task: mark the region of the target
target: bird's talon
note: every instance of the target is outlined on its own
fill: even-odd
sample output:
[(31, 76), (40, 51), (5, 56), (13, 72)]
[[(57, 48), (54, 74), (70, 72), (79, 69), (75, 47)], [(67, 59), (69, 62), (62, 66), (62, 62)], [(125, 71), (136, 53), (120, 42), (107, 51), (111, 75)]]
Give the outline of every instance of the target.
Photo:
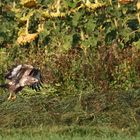
[(17, 99), (16, 98), (16, 96), (14, 96), (10, 99), (13, 100)]

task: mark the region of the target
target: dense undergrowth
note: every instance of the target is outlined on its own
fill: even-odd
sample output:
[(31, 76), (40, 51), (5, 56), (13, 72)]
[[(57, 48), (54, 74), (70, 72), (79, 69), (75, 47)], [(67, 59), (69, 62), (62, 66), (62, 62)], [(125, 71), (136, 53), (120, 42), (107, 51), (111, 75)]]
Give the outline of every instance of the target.
[(140, 65), (139, 39), (140, 35), (139, 26), (139, 3), (132, 2), (124, 4), (111, 1), (95, 1), (95, 3), (88, 1), (73, 1), (67, 2), (63, 0), (54, 1), (54, 0), (44, 2), (39, 0), (38, 1), (30, 0), (17, 2), (5, 0), (6, 1), (1, 2), (1, 11), (2, 9), (1, 22), (0, 41), (1, 47), (0, 51), (1, 55), (0, 64), (0, 81), (2, 82), (5, 71), (13, 65), (21, 63), (26, 63), (34, 65), (40, 68), (43, 74), (44, 79), (44, 83), (51, 85), (54, 90), (81, 90), (90, 88), (100, 92), (112, 89), (120, 89), (127, 90), (136, 87), (137, 89), (139, 85)]
[(140, 58), (139, 41), (140, 35), (139, 2), (127, 1), (129, 3), (124, 3), (117, 1), (110, 0), (106, 1), (88, 1), (76, 0), (68, 1), (62, 0), (54, 1), (55, 0), (46, 1), (36, 0), (18, 1), (5, 0), (0, 3), (1, 13), (0, 18), (0, 69), (0, 83), (4, 83), (4, 73), (13, 65), (21, 63), (31, 64), (39, 68), (43, 74), (44, 88), (39, 92), (35, 93), (27, 88), (18, 96), (17, 100), (10, 102), (6, 100), (8, 92), (0, 89), (0, 128), (12, 128), (41, 127), (57, 125), (58, 126), (89, 126), (106, 126), (117, 131), (118, 129), (127, 134), (134, 135), (139, 131), (140, 109)]

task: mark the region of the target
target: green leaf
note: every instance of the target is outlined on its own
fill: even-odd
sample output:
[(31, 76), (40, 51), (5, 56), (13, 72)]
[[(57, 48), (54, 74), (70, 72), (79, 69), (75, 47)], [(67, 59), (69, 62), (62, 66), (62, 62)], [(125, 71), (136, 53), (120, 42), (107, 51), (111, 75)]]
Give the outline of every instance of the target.
[(87, 31), (87, 32), (91, 32), (94, 31), (95, 27), (96, 29), (96, 24), (94, 20), (93, 19), (89, 19), (87, 23), (86, 22), (85, 27)]
[(76, 4), (78, 3), (74, 2), (76, 3), (68, 1), (66, 2), (69, 7), (72, 8), (76, 7)]
[(82, 45), (88, 48), (88, 47), (92, 46), (95, 47), (96, 46), (98, 41), (96, 37), (94, 36), (93, 36), (89, 37), (89, 38), (82, 41)]
[(112, 41), (116, 39), (117, 38), (117, 34), (116, 30), (112, 30), (106, 34), (105, 39), (106, 44), (112, 44)]
[(68, 35), (64, 37), (63, 51), (68, 51), (72, 46), (72, 39), (73, 39), (71, 35)]
[(73, 22), (73, 26), (77, 26), (79, 22), (80, 18), (82, 15), (82, 13), (81, 12), (77, 12), (73, 17), (72, 24)]
[(137, 48), (140, 49), (140, 40), (137, 41), (132, 44)]

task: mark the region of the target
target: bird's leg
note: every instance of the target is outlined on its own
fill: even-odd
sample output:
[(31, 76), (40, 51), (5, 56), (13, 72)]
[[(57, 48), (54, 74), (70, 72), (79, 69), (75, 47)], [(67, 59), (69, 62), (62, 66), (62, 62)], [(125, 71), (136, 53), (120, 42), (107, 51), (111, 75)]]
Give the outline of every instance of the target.
[(10, 91), (10, 94), (8, 98), (9, 101), (12, 97), (12, 93)]
[(10, 93), (10, 94), (8, 98), (8, 100), (15, 100), (16, 98), (16, 94), (11, 92)]
[(11, 99), (14, 100), (16, 99), (16, 94), (14, 92), (13, 95)]

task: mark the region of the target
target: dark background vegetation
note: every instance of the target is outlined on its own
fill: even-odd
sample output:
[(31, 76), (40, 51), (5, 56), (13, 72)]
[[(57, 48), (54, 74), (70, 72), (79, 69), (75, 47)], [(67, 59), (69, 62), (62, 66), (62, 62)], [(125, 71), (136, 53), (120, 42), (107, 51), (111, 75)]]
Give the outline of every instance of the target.
[(4, 73), (13, 65), (26, 63), (36, 66), (42, 71), (44, 87), (41, 91), (36, 93), (28, 88), (23, 91), (18, 97), (16, 101), (11, 102), (5, 101), (8, 95), (8, 91), (0, 90), (0, 127), (9, 128), (14, 127), (19, 128), (33, 126), (63, 125), (94, 126), (107, 126), (117, 130), (117, 129), (125, 131), (130, 134), (134, 134), (139, 130), (140, 110), (140, 37), (140, 24), (139, 11), (140, 5), (139, 1), (130, 1), (120, 0), (116, 1), (110, 0), (89, 1), (79, 0), (28, 0), (4, 0), (0, 2), (0, 82), (4, 83)]

